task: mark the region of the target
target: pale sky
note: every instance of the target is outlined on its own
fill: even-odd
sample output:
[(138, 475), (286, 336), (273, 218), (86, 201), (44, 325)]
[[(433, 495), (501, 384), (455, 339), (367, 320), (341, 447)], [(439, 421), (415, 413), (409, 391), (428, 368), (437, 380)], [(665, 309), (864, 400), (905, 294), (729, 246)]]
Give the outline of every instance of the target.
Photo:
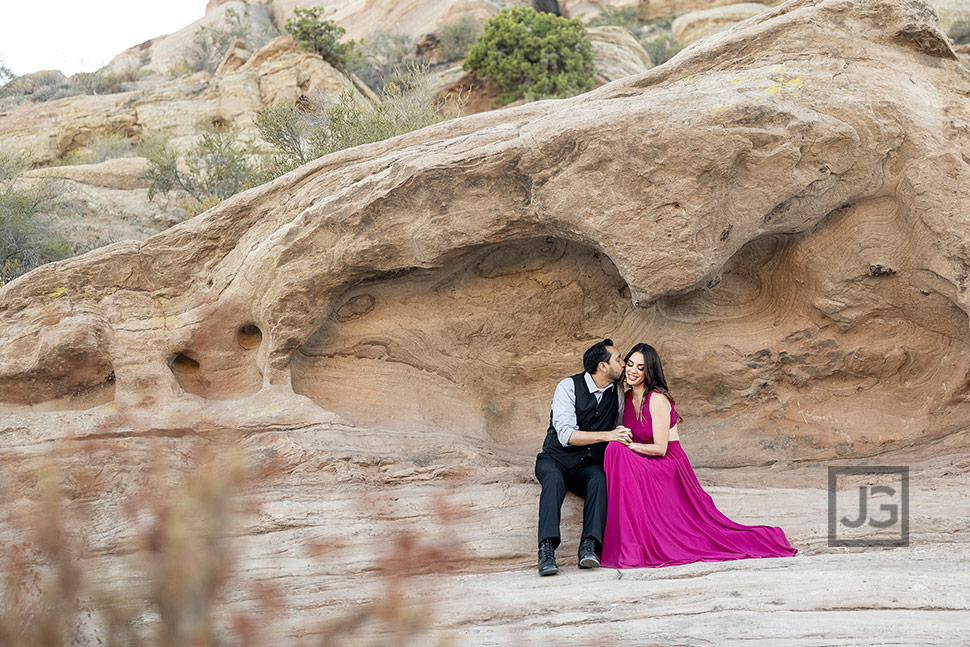
[(121, 51), (151, 38), (176, 31), (203, 17), (208, 0), (0, 0), (0, 58), (15, 74), (20, 75), (44, 69), (60, 69), (66, 76), (81, 71), (90, 72), (102, 67)]

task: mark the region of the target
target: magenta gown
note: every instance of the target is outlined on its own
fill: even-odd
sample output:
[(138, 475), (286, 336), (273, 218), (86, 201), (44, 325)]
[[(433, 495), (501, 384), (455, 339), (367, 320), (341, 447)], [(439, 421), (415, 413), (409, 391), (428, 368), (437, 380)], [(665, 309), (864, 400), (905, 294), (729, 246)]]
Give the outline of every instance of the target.
[[(670, 441), (664, 457), (650, 457), (639, 454), (617, 442), (610, 442), (605, 452), (604, 469), (606, 475), (608, 504), (601, 560), (603, 566), (613, 568), (636, 568), (670, 566), (702, 561), (721, 561), (734, 559), (791, 556), (798, 552), (788, 542), (781, 528), (761, 525), (747, 526), (732, 521), (715, 507), (712, 497), (703, 490), (679, 441)], [(652, 443), (652, 425), (647, 402), (641, 422), (636, 419), (631, 392), (626, 394), (623, 424), (631, 429), (634, 443)], [(672, 407), (671, 427), (678, 418)]]

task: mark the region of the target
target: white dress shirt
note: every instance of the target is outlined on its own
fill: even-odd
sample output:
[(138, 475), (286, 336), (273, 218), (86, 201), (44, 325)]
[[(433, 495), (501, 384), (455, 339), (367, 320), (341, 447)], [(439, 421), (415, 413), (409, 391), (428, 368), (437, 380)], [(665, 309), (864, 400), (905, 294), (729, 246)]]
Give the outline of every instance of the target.
[[(567, 447), (570, 436), (578, 429), (576, 413), (576, 402), (575, 385), (571, 376), (562, 380), (556, 387), (552, 402), (552, 423), (558, 438), (563, 447)], [(602, 388), (597, 386), (588, 372), (584, 372), (584, 378), (588, 389), (596, 398), (598, 405), (601, 401), (604, 393), (615, 387), (613, 382)]]

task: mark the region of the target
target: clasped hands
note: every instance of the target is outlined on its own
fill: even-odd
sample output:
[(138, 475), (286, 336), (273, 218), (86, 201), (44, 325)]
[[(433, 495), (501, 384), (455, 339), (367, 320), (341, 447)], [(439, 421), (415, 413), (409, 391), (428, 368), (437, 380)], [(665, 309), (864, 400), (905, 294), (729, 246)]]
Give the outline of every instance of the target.
[(621, 425), (618, 426), (610, 433), (615, 435), (608, 440), (618, 442), (628, 447), (632, 444), (632, 431), (627, 427)]

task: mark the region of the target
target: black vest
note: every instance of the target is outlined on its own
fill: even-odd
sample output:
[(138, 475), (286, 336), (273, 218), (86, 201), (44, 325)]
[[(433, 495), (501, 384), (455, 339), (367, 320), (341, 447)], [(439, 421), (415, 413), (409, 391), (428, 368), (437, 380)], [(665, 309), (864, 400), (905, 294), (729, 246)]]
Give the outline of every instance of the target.
[[(599, 403), (589, 390), (583, 373), (571, 376), (574, 384), (576, 399), (576, 413), (578, 429), (585, 431), (607, 431), (615, 427), (618, 410), (617, 384), (612, 389), (604, 392)], [(542, 454), (552, 457), (565, 467), (570, 468), (577, 466), (588, 455), (596, 462), (602, 464), (607, 443), (603, 442), (585, 446), (562, 446), (552, 422), (552, 412), (550, 412), (550, 423), (542, 448)]]

